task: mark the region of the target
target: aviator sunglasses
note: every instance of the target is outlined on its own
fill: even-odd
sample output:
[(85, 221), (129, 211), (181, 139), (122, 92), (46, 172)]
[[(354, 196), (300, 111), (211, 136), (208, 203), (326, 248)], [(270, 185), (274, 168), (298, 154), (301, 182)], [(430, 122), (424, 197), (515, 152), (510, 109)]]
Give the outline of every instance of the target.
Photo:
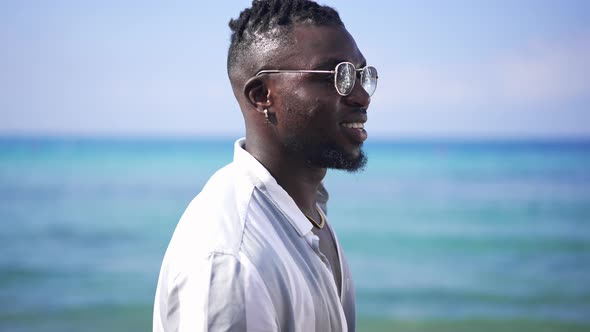
[(360, 81), (362, 86), (369, 96), (372, 96), (376, 89), (378, 77), (377, 70), (374, 66), (367, 66), (357, 69), (351, 62), (342, 62), (337, 64), (334, 70), (264, 70), (259, 71), (254, 77), (257, 77), (263, 74), (282, 73), (315, 73), (334, 74), (334, 85), (339, 95), (346, 96), (351, 93), (355, 85), (357, 75), (360, 73)]

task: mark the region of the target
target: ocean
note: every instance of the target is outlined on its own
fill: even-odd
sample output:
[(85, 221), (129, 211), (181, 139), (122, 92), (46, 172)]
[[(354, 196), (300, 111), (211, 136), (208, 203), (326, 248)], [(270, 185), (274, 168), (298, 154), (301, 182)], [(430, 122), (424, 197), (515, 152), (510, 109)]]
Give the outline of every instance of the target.
[[(590, 331), (590, 141), (369, 140), (365, 147), (369, 160), (366, 171), (354, 174), (331, 170), (324, 181), (331, 195), (328, 214), (349, 260), (356, 286), (358, 331)], [(151, 331), (153, 299), (161, 261), (177, 221), (188, 204), (215, 171), (232, 160), (233, 139), (118, 139), (1, 137), (0, 144), (0, 331)]]

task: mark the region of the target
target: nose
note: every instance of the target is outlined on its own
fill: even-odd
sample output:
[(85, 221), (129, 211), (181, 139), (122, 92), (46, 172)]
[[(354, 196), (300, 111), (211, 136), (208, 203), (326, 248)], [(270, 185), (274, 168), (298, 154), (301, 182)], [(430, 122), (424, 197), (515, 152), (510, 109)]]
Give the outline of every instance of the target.
[(354, 107), (361, 108), (366, 108), (370, 105), (371, 99), (367, 91), (363, 88), (359, 78), (357, 76), (353, 89), (350, 94), (344, 97), (346, 103)]

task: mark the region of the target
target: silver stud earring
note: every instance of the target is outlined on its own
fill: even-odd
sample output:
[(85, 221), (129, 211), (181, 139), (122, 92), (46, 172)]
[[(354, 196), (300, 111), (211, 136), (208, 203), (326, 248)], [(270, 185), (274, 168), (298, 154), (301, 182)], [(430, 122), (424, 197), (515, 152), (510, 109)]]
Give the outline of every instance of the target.
[(268, 124), (270, 123), (268, 113), (268, 109), (264, 109), (263, 111), (265, 116), (265, 124), (269, 125)]

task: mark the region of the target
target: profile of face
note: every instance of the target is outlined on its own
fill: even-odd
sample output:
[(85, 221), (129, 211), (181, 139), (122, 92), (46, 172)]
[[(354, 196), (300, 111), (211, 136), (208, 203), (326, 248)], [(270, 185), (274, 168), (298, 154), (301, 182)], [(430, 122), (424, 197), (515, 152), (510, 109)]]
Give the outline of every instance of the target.
[[(264, 75), (269, 98), (272, 102), (271, 109), (274, 116), (274, 135), (277, 140), (288, 153), (301, 155), (310, 166), (315, 167), (341, 169), (351, 171), (357, 171), (363, 168), (367, 160), (362, 150), (362, 144), (368, 136), (363, 126), (367, 119), (367, 111), (370, 101), (370, 95), (360, 82), (361, 75), (354, 72), (354, 86), (345, 96), (336, 89), (335, 74), (329, 73), (286, 72), (275, 75)], [(366, 67), (366, 61), (352, 37), (344, 27), (336, 26), (320, 26), (308, 24), (297, 24), (292, 29), (292, 48), (279, 50), (277, 56), (281, 61), (281, 70), (308, 70), (333, 71), (339, 63), (348, 62), (358, 69)], [(349, 64), (344, 70), (354, 71)]]

